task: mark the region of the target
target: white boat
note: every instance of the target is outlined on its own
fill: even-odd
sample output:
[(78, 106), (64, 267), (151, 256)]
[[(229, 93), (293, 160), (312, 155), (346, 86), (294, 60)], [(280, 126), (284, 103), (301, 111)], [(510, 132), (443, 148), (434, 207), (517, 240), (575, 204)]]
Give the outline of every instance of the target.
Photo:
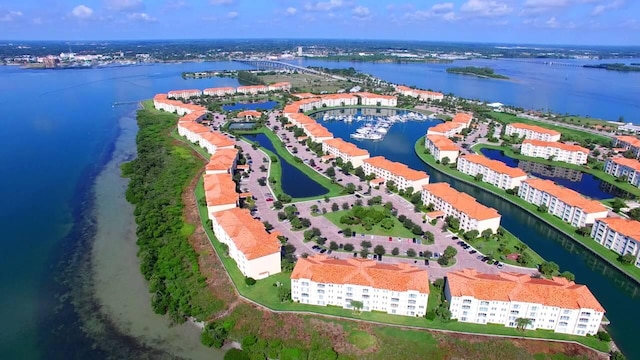
[(380, 127), (375, 130), (379, 133), (387, 134), (386, 133), (388, 132), (387, 128), (383, 127)]

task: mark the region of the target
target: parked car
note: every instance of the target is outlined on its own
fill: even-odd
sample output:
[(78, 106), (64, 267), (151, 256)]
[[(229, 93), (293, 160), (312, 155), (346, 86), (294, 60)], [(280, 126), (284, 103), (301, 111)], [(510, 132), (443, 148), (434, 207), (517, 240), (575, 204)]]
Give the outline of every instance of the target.
[(328, 249), (323, 249), (319, 251), (321, 252), (319, 253), (323, 254), (328, 251), (326, 250)]
[(482, 261), (484, 257), (483, 255), (479, 255), (478, 254), (477, 259)]
[(327, 254), (331, 254), (332, 252), (332, 251), (330, 248), (327, 252)]
[(472, 250), (471, 249), (470, 254), (474, 254), (478, 252), (476, 250)]
[(456, 236), (454, 236), (453, 235), (452, 240), (457, 240), (460, 238)]
[(429, 260), (427, 259), (424, 260), (424, 265), (429, 266)]
[(502, 269), (504, 266), (504, 264), (502, 263), (498, 263), (497, 267), (498, 269)]
[(354, 258), (358, 256), (358, 253), (356, 252), (354, 252), (353, 255)]
[(423, 257), (423, 253), (421, 250), (419, 253), (419, 257)]

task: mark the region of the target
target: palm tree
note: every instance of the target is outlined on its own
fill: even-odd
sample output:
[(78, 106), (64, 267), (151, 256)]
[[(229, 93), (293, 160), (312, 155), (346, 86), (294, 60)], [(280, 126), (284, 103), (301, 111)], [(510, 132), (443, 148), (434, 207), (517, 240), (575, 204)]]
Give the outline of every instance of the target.
[(516, 321), (516, 329), (524, 331), (525, 328), (533, 323), (532, 319), (526, 318), (517, 318)]
[(361, 301), (357, 301), (351, 300), (350, 304), (353, 308), (354, 313), (358, 314), (363, 307), (363, 302)]

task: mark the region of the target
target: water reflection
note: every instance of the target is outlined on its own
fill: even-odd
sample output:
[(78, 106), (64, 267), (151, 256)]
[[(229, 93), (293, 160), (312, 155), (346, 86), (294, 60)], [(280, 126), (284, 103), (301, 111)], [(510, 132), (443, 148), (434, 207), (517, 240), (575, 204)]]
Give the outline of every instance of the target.
[(583, 176), (583, 172), (578, 170), (560, 167), (544, 164), (529, 161), (519, 160), (518, 163), (518, 167), (526, 172), (540, 177), (565, 179), (574, 182), (578, 182), (582, 181)]

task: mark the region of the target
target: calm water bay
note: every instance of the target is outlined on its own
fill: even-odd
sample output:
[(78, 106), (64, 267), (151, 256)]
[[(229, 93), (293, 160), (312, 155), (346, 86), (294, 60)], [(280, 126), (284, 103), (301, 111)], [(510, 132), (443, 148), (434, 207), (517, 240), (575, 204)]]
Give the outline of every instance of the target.
[[(91, 252), (95, 228), (94, 208), (107, 198), (117, 197), (118, 193), (94, 197), (94, 181), (114, 154), (115, 143), (121, 133), (120, 120), (131, 116), (137, 101), (177, 88), (203, 88), (217, 86), (237, 86), (236, 80), (223, 78), (183, 80), (180, 75), (182, 71), (246, 68), (236, 63), (183, 63), (100, 69), (47, 71), (31, 71), (10, 67), (0, 67), (0, 102), (5, 110), (2, 120), (0, 163), (2, 167), (0, 217), (3, 250), (0, 257), (0, 357), (10, 359), (90, 357), (97, 358), (108, 357), (116, 347), (136, 347), (145, 350), (149, 343), (142, 346), (135, 340), (108, 331), (103, 338), (92, 338), (81, 331), (82, 319), (99, 319), (100, 306), (96, 306), (94, 316), (78, 316), (85, 309), (75, 306), (73, 280), (79, 259)], [(446, 65), (359, 64), (305, 61), (305, 65), (334, 67), (353, 66), (387, 80), (503, 103), (615, 119), (622, 115), (631, 121), (638, 112), (639, 74), (624, 74), (576, 68), (562, 68), (504, 60), (487, 62), (499, 72), (512, 77), (513, 81), (495, 81), (445, 74)], [(487, 205), (496, 207), (503, 215), (503, 224), (546, 258), (575, 273), (579, 281), (588, 284), (607, 309), (615, 339), (630, 358), (640, 358), (640, 352), (630, 329), (640, 321), (637, 309), (639, 293), (637, 287), (563, 237), (502, 200), (440, 175), (423, 165), (413, 154), (413, 143), (433, 122), (395, 124), (382, 142), (358, 144), (372, 152), (429, 172), (433, 181), (446, 181), (461, 190), (469, 192)], [(336, 135), (348, 139), (349, 129), (340, 129), (341, 123), (326, 123)], [(99, 287), (114, 284), (106, 275), (103, 283), (89, 284)], [(114, 256), (118, 253), (96, 251), (96, 257)], [(122, 184), (112, 179), (114, 188), (123, 189)], [(110, 205), (102, 209), (120, 209), (123, 205)], [(485, 60), (460, 63), (482, 65)], [(112, 225), (124, 220), (113, 216)], [(109, 343), (109, 349), (100, 349), (100, 345)], [(117, 101), (125, 104), (112, 107)]]

